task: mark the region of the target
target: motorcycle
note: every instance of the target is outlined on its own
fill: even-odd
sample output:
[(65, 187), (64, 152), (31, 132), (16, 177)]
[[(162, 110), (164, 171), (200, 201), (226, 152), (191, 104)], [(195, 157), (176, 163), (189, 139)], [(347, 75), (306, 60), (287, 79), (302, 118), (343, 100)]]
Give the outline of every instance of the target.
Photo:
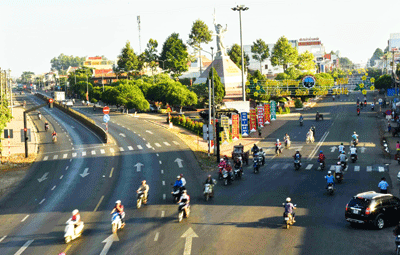
[(353, 139), (351, 143), (352, 145), (357, 146), (358, 144), (358, 139)]
[(374, 106), (372, 104), (371, 109), (371, 111), (374, 111)]
[(38, 113), (38, 118), (40, 121), (42, 117), (41, 113)]
[(299, 159), (295, 159), (294, 162), (294, 166), (295, 170), (299, 170), (301, 166), (301, 163)]
[(361, 110), (357, 109), (357, 113), (358, 117), (360, 115), (360, 111)]
[(354, 164), (357, 160), (357, 155), (355, 154), (351, 154), (351, 159)]
[(143, 203), (145, 199), (144, 194), (144, 192), (139, 192), (137, 195), (137, 208), (139, 209)]
[(84, 223), (81, 221), (75, 229), (74, 224), (74, 223), (70, 218), (66, 223), (65, 231), (64, 233), (65, 243), (68, 243), (73, 240), (81, 236), (84, 227)]
[(183, 188), (177, 186), (173, 186), (173, 191), (171, 193), (173, 197), (173, 200), (175, 203), (179, 201), (180, 197), (181, 197)]
[[(341, 162), (341, 170), (342, 172), (347, 171), (347, 167), (348, 167), (346, 162)], [(348, 161), (348, 159), (345, 160)]]
[(47, 125), (46, 123), (44, 127), (46, 132), (48, 131), (49, 127), (48, 123)]
[[(205, 200), (208, 201), (210, 197), (213, 197), (213, 185), (209, 184), (205, 184), (204, 187), (204, 193), (203, 191), (205, 198)], [(214, 183), (215, 185), (215, 180)]]
[(179, 202), (178, 213), (178, 221), (180, 222), (182, 221), (184, 217), (188, 218), (190, 213), (190, 204), (188, 207), (188, 215), (186, 215), (186, 213), (183, 207), (187, 204), (185, 202), (181, 202), (180, 204)]
[(242, 175), (242, 171), (240, 167), (239, 168), (235, 167), (234, 168), (234, 173), (235, 179), (240, 179)]
[[(115, 234), (117, 231), (118, 230), (123, 228), (125, 226), (122, 223), (121, 218), (120, 220), (119, 214), (120, 213), (116, 212), (114, 213), (113, 213), (111, 218), (112, 232), (113, 233)], [(122, 213), (122, 217), (125, 217), (125, 213)]]
[(57, 136), (55, 135), (53, 135), (52, 138), (53, 143), (56, 143), (57, 141)]
[(219, 180), (222, 180), (223, 178), (222, 174), (223, 168), (224, 167), (219, 167)]
[(341, 183), (343, 179), (343, 173), (341, 172), (337, 173), (335, 173), (335, 178), (338, 183)]
[(322, 162), (319, 162), (320, 166), (320, 170), (323, 171), (325, 167), (325, 166), (324, 162), (320, 161)]
[[(291, 216), (293, 217), (290, 218), (288, 213), (284, 212), (283, 214), (284, 226), (286, 229), (289, 229), (291, 224), (292, 225), (293, 225), (295, 221), (295, 214), (294, 212)], [(295, 208), (298, 205), (294, 205)], [(282, 205), (285, 206), (284, 202)]]
[(261, 162), (261, 165), (264, 165), (265, 163), (265, 157), (266, 155), (264, 151), (261, 151), (256, 154), (255, 155), (257, 158), (258, 156), (259, 162)]
[(328, 189), (328, 194), (331, 195), (333, 195), (334, 191), (334, 188), (332, 183), (329, 183), (328, 186), (327, 191)]
[(231, 176), (231, 175), (228, 171), (224, 169), (222, 172), (222, 175), (224, 180), (224, 184), (225, 186), (229, 184), (231, 184), (231, 183), (233, 180), (233, 176)]
[(399, 255), (400, 255), (400, 235), (397, 235), (396, 240), (395, 238), (395, 243), (397, 248), (396, 249), (396, 254)]
[(255, 157), (253, 160), (253, 170), (255, 174), (259, 172), (260, 164), (258, 157)]
[(303, 120), (300, 120), (300, 126), (303, 126)]

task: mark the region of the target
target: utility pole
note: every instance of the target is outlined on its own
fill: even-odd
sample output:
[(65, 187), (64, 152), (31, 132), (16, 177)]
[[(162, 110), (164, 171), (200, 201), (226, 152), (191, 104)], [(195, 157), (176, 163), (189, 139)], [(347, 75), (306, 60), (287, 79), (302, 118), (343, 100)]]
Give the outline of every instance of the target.
[(395, 63), (394, 58), (395, 48), (392, 48), (392, 75), (395, 85), (395, 92), (396, 96), (398, 96), (397, 87), (397, 83), (395, 77), (396, 77), (395, 74)]
[(139, 33), (139, 51), (140, 49), (139, 53), (141, 54), (142, 53), (141, 50), (141, 43), (140, 28), (140, 22), (141, 24), (140, 20), (140, 16), (137, 16), (138, 29)]

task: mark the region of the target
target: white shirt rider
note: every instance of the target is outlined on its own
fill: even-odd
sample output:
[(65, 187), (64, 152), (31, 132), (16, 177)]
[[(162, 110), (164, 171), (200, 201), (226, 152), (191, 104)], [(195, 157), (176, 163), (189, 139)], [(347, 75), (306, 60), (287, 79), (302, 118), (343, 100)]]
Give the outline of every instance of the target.
[(345, 162), (347, 157), (346, 156), (345, 154), (340, 154), (339, 157), (340, 162)]
[(340, 165), (336, 165), (335, 168), (335, 173), (341, 173), (342, 166)]
[(184, 177), (181, 177), (181, 179), (183, 186), (186, 186), (186, 181)]
[(339, 152), (342, 153), (343, 152), (345, 147), (343, 146), (345, 145), (339, 145), (338, 148), (339, 148)]
[(357, 149), (355, 147), (351, 147), (350, 150), (350, 154), (352, 155), (354, 155), (352, 154), (357, 155)]

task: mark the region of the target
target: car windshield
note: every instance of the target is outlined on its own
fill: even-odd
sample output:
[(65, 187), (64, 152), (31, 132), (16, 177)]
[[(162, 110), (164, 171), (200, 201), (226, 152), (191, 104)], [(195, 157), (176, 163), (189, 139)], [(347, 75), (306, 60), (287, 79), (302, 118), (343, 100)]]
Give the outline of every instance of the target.
[(357, 198), (352, 199), (349, 203), (348, 206), (351, 207), (357, 207), (358, 204), (358, 207), (367, 208), (371, 201), (367, 199), (357, 197)]

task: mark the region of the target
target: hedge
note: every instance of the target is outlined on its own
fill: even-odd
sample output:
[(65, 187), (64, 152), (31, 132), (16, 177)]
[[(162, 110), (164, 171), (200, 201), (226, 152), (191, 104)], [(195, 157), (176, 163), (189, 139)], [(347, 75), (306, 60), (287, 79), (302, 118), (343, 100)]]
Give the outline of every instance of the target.
[(196, 121), (194, 121), (189, 118), (187, 118), (183, 115), (179, 116), (172, 116), (171, 118), (171, 122), (175, 125), (177, 125), (185, 128), (202, 137), (203, 133), (203, 125), (204, 123)]

